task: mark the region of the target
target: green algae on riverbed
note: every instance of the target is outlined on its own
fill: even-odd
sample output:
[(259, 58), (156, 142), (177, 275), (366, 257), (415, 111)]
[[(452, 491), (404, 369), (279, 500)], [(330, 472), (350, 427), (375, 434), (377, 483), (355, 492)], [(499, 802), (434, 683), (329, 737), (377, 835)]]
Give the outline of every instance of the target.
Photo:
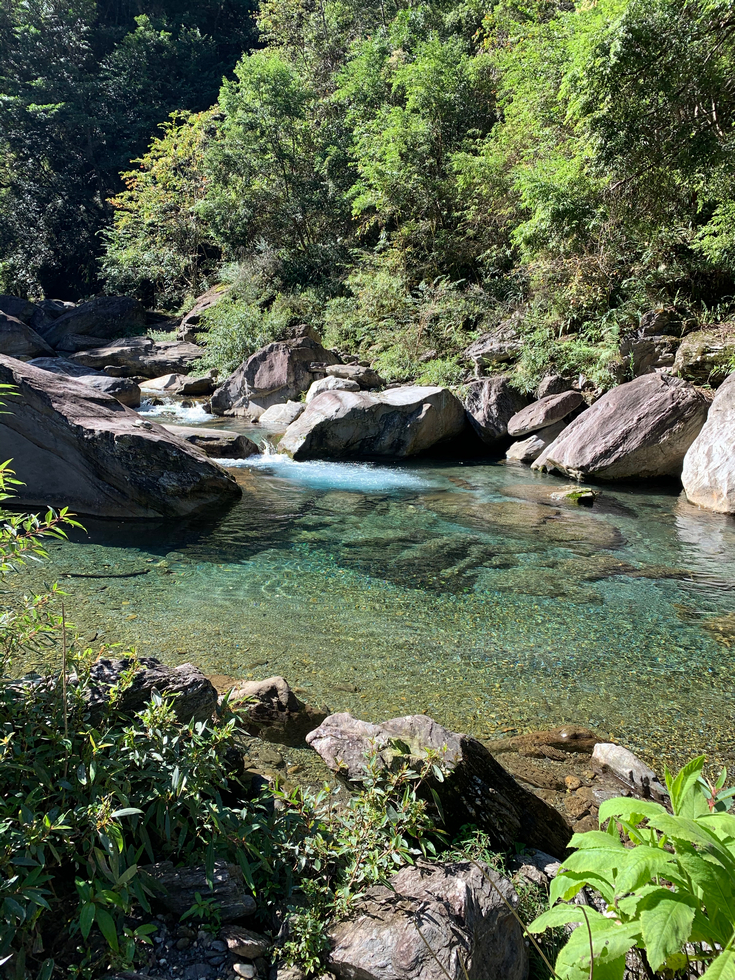
[(296, 463), (259, 456), (233, 470), (244, 487), (243, 501), (226, 515), (174, 527), (92, 522), (78, 542), (51, 546), (51, 566), (25, 569), (12, 586), (26, 590), (57, 579), (69, 596), (66, 604), (82, 638), (93, 646), (116, 641), (172, 663), (190, 660), (210, 672), (244, 677), (283, 674), (306, 700), (374, 720), (424, 710), (448, 727), (488, 737), (575, 722), (618, 739), (650, 760), (679, 763), (702, 749), (716, 762), (735, 757), (735, 697), (730, 650), (706, 623), (731, 614), (735, 584), (735, 521), (693, 509), (673, 492), (605, 488), (591, 510), (550, 498), (560, 481), (509, 466), (416, 463), (399, 467)]

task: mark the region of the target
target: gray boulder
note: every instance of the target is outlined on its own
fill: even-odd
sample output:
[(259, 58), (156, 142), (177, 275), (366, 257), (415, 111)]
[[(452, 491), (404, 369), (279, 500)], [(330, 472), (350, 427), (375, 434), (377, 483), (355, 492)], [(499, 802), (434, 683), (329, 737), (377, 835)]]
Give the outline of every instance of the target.
[(357, 903), (352, 917), (331, 927), (329, 965), (340, 980), (505, 980), (525, 980), (528, 974), (528, 959), (522, 928), (510, 909), (517, 907), (518, 898), (510, 883), (484, 864), (465, 862), (433, 864), (423, 862), (404, 868), (391, 878), (389, 886), (371, 887)]
[(365, 390), (373, 389), (383, 387), (385, 382), (373, 368), (358, 364), (335, 364), (326, 367), (326, 373), (328, 377), (333, 377), (344, 380), (353, 381), (357, 383), (360, 389)]
[(687, 452), (683, 463), (682, 480), (687, 499), (692, 503), (712, 511), (735, 514), (735, 373), (732, 373), (717, 391), (706, 421), (701, 431)]
[(654, 772), (632, 752), (624, 747), (614, 743), (598, 742), (594, 747), (591, 759), (592, 768), (601, 773), (613, 775), (628, 791), (641, 798), (651, 798), (662, 803), (669, 794)]
[(681, 341), (677, 338), (669, 336), (653, 336), (637, 337), (624, 338), (620, 345), (621, 371), (630, 372), (635, 377), (655, 371), (665, 371), (669, 374), (674, 367), (676, 354)]
[(541, 454), (561, 433), (567, 426), (566, 421), (561, 421), (536, 432), (524, 439), (513, 443), (506, 453), (506, 459), (531, 465)]
[(536, 390), (536, 398), (541, 399), (549, 395), (555, 395), (572, 390), (573, 386), (572, 381), (558, 374), (550, 373), (543, 377)]
[(38, 333), (42, 334), (51, 325), (52, 319), (44, 309), (44, 304), (37, 305), (25, 299), (8, 295), (0, 295), (0, 311), (25, 323)]
[(522, 409), (508, 421), (508, 434), (516, 438), (525, 436), (555, 424), (565, 418), (584, 403), (583, 397), (579, 391), (566, 391), (561, 393), (547, 396)]
[(220, 459), (243, 459), (259, 453), (259, 448), (255, 443), (244, 435), (229, 430), (199, 427), (192, 427), (164, 424), (163, 428), (172, 434), (203, 451), (207, 456)]
[(514, 317), (501, 323), (494, 329), (482, 335), (465, 350), (464, 355), (466, 359), (474, 363), (476, 372), (479, 376), (481, 368), (510, 362), (516, 360), (523, 350), (524, 343), (518, 329), (519, 320)]
[(603, 480), (680, 476), (685, 454), (701, 430), (707, 415), (708, 403), (703, 394), (683, 380), (659, 374), (648, 374), (613, 389), (604, 395), (589, 409), (573, 421), (533, 464), (533, 468), (562, 473), (576, 479), (591, 477)]
[(281, 426), (285, 428), (297, 419), (303, 412), (305, 408), (305, 403), (298, 401), (292, 401), (290, 400), (285, 403), (274, 405), (264, 411), (260, 416), (259, 423), (265, 425)]
[(104, 346), (81, 351), (71, 355), (71, 361), (95, 369), (119, 368), (129, 376), (139, 376), (152, 379), (169, 374), (178, 374), (187, 375), (204, 353), (201, 348), (193, 344), (182, 342), (156, 342), (147, 337), (134, 337), (111, 342)]
[(448, 389), (438, 387), (406, 386), (387, 390), (379, 394), (368, 392), (329, 391), (320, 395), (309, 404), (304, 412), (287, 430), (277, 449), (295, 459), (342, 458), (397, 458), (415, 455), (461, 433), (466, 425), (464, 407)]
[(344, 390), (345, 391), (360, 391), (360, 385), (355, 381), (331, 376), (322, 378), (312, 383), (307, 392), (305, 399), (307, 405), (318, 395), (326, 391)]
[(144, 310), (139, 301), (131, 297), (101, 296), (75, 307), (54, 320), (44, 334), (46, 341), (56, 349), (68, 335), (89, 336), (109, 340), (116, 338), (144, 326), (145, 320)]
[(199, 376), (192, 376), (174, 373), (164, 375), (158, 378), (147, 380), (140, 386), (147, 390), (160, 392), (164, 394), (178, 396), (201, 397), (209, 395), (214, 391), (214, 381), (211, 373)]
[(302, 746), (306, 736), (325, 720), (328, 711), (316, 709), (300, 701), (282, 676), (275, 676), (259, 681), (240, 681), (229, 691), (230, 703), (244, 721), (248, 730), (265, 740), (295, 746)]
[(0, 353), (5, 355), (23, 360), (30, 360), (37, 357), (55, 357), (55, 352), (35, 330), (21, 320), (0, 310)]
[[(153, 692), (174, 697), (173, 709), (180, 722), (205, 721), (211, 718), (217, 706), (217, 692), (213, 685), (198, 668), (191, 664), (169, 667), (154, 658), (138, 658), (138, 667), (129, 686), (125, 688), (116, 705), (116, 711), (129, 715), (144, 709), (150, 702)], [(101, 719), (109, 702), (111, 688), (120, 682), (124, 673), (137, 663), (129, 658), (115, 660), (105, 659), (97, 660), (92, 666), (89, 679), (87, 704), (91, 719), (94, 724)]]
[(314, 380), (325, 375), (326, 366), (340, 362), (338, 356), (327, 349), (305, 328), (303, 333), (299, 336), (269, 344), (255, 353), (236, 370), (212, 396), (212, 411), (219, 415), (239, 415), (255, 420), (269, 407), (295, 399), (303, 392), (307, 391)]
[(471, 383), (468, 387), (465, 403), (465, 407), (470, 424), (483, 442), (488, 445), (494, 445), (508, 437), (508, 421), (527, 405), (528, 400), (511, 386), (506, 375), (499, 374)]
[(75, 363), (65, 358), (54, 355), (53, 357), (42, 357), (33, 359), (29, 363), (33, 366), (52, 373), (76, 379), (79, 383), (87, 385), (99, 391), (110, 395), (128, 407), (137, 408), (141, 401), (141, 389), (132, 379), (111, 377), (102, 372), (96, 371)]
[(0, 446), (24, 481), (16, 499), (19, 507), (69, 506), (72, 511), (97, 516), (124, 518), (182, 517), (208, 507), (230, 503), (242, 494), (233, 477), (192, 447), (119, 403), (116, 399), (72, 380), (0, 355), (0, 383), (13, 385), (19, 392), (8, 413), (0, 416)]
[(408, 758), (418, 765), (429, 749), (438, 755), (448, 776), (442, 783), (432, 779), (431, 785), (440, 799), (447, 831), (454, 835), (464, 824), (475, 824), (487, 833), (495, 846), (502, 850), (512, 849), (516, 842), (522, 842), (557, 856), (563, 855), (572, 832), (561, 814), (538, 797), (522, 788), (495, 759), (481, 742), (470, 736), (449, 731), (423, 714), (392, 719), (378, 725), (356, 719), (347, 713), (337, 713), (330, 716), (305, 739), (332, 770), (354, 781), (364, 779), (367, 756), (376, 752), (379, 765), (388, 767)]

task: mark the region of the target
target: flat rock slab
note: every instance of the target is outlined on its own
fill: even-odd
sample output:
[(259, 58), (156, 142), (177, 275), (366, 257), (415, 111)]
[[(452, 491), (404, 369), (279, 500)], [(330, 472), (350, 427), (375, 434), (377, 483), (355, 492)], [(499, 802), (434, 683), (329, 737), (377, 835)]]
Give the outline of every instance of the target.
[(508, 422), (527, 405), (527, 398), (512, 388), (506, 375), (499, 374), (469, 384), (465, 402), (465, 406), (470, 424), (485, 444), (494, 445), (508, 437)]
[(511, 850), (516, 842), (522, 842), (558, 856), (562, 856), (572, 833), (563, 816), (542, 800), (522, 788), (494, 758), (483, 744), (470, 736), (449, 731), (423, 714), (392, 719), (378, 725), (353, 718), (349, 713), (338, 713), (329, 716), (306, 740), (332, 770), (354, 781), (364, 779), (367, 756), (376, 753), (379, 764), (388, 767), (397, 759), (406, 758), (399, 746), (407, 746), (409, 757), (419, 763), (428, 750), (437, 753), (447, 773), (444, 782), (432, 781), (431, 785), (440, 798), (448, 833), (453, 834), (466, 824), (473, 823), (486, 832), (496, 847)]
[(378, 394), (367, 392), (327, 391), (314, 398), (299, 419), (289, 426), (277, 449), (297, 460), (326, 458), (345, 459), (376, 458), (399, 458), (415, 455), (461, 433), (466, 425), (465, 410), (458, 400), (448, 389), (437, 387), (408, 386), (387, 390)]
[(690, 502), (715, 512), (735, 514), (735, 374), (731, 374), (718, 390), (709, 411), (706, 423), (686, 454), (683, 465), (682, 480), (687, 498)]
[(520, 411), (511, 418), (508, 423), (508, 434), (515, 438), (522, 437), (538, 431), (559, 422), (584, 403), (581, 393), (574, 391), (567, 391), (557, 394), (549, 395), (533, 403)]
[(55, 352), (35, 330), (19, 319), (0, 310), (0, 353), (23, 360), (29, 360), (39, 357), (55, 357)]
[(260, 452), (258, 446), (246, 436), (236, 432), (222, 429), (198, 427), (192, 427), (164, 424), (163, 428), (172, 434), (202, 450), (209, 457), (220, 459), (245, 459)]
[(229, 474), (190, 445), (170, 434), (161, 426), (148, 422), (113, 398), (71, 378), (60, 376), (0, 355), (0, 382), (13, 385), (20, 393), (7, 414), (0, 415), (0, 445), (23, 481), (16, 501), (21, 507), (69, 506), (72, 511), (95, 516), (140, 518), (181, 517), (209, 507), (227, 505), (241, 496), (241, 490)]
[(708, 402), (702, 393), (685, 381), (664, 375), (653, 374), (643, 376), (609, 391), (589, 409), (573, 421), (533, 464), (534, 469), (561, 473), (578, 480), (590, 477), (602, 480), (680, 476), (686, 453), (702, 429), (707, 416)]
[(49, 357), (36, 358), (29, 362), (33, 366), (52, 373), (76, 379), (79, 383), (87, 385), (99, 391), (110, 395), (128, 407), (137, 408), (141, 401), (141, 389), (132, 379), (111, 377), (103, 372), (93, 370), (82, 365), (78, 365), (66, 358), (55, 356)]
[(352, 918), (335, 925), (329, 933), (333, 946), (329, 956), (329, 966), (343, 980), (512, 980), (526, 980), (528, 960), (521, 926), (510, 910), (518, 904), (518, 897), (509, 883), (484, 864), (465, 862), (431, 864), (421, 861), (416, 866), (404, 868), (391, 879), (390, 886), (371, 887), (357, 903)]
[(114, 341), (104, 346), (81, 350), (70, 357), (74, 362), (95, 369), (105, 369), (109, 366), (124, 369), (129, 376), (141, 376), (147, 378), (156, 378), (168, 374), (188, 374), (191, 367), (200, 359), (204, 352), (201, 348), (194, 344), (182, 342), (155, 342), (150, 338), (142, 336)]

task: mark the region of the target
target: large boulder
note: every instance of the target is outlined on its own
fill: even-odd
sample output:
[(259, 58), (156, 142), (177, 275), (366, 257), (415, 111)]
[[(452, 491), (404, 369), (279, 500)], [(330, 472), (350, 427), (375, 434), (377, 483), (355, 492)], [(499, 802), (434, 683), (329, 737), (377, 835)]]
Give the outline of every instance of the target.
[(168, 395), (191, 397), (198, 397), (210, 395), (214, 389), (215, 384), (211, 373), (198, 376), (191, 376), (173, 373), (146, 381), (140, 386), (149, 391), (153, 391)]
[(533, 464), (534, 469), (558, 472), (579, 480), (588, 477), (604, 480), (677, 476), (681, 474), (684, 457), (701, 430), (707, 416), (708, 402), (704, 395), (690, 384), (680, 379), (658, 374), (648, 374), (615, 388), (604, 395), (589, 409), (573, 421)]
[(512, 461), (530, 465), (550, 446), (566, 427), (567, 423), (563, 420), (552, 425), (542, 429), (521, 440), (514, 442), (506, 452), (506, 458)]
[(710, 408), (706, 423), (686, 454), (683, 465), (682, 480), (687, 499), (692, 503), (713, 511), (724, 513), (735, 513), (735, 372), (727, 378), (717, 392)]
[(13, 400), (9, 413), (0, 416), (0, 444), (5, 458), (10, 458), (24, 485), (17, 490), (19, 507), (67, 506), (82, 514), (121, 518), (182, 517), (210, 506), (228, 504), (242, 495), (239, 486), (226, 471), (162, 427), (145, 420), (112, 397), (76, 383), (74, 379), (58, 376), (8, 357), (0, 356), (0, 382), (14, 386), (21, 396)]
[(320, 395), (311, 402), (299, 419), (289, 426), (277, 448), (297, 460), (327, 458), (343, 459), (404, 457), (417, 454), (461, 433), (466, 424), (464, 408), (455, 396), (446, 388), (414, 386), (390, 389), (378, 394), (367, 392), (329, 391)]
[(177, 329), (177, 339), (186, 342), (195, 342), (199, 331), (197, 329), (201, 323), (202, 315), (217, 304), (228, 294), (230, 287), (222, 284), (218, 284), (199, 296), (190, 310), (182, 319)]
[(55, 319), (44, 333), (45, 338), (52, 347), (57, 348), (67, 335), (88, 336), (109, 340), (120, 337), (132, 330), (141, 328), (145, 322), (144, 310), (138, 300), (132, 297), (101, 296), (95, 298), (72, 309)]
[(674, 374), (692, 382), (702, 384), (710, 384), (714, 387), (720, 384), (731, 371), (735, 352), (735, 324), (731, 323), (688, 334), (682, 341), (677, 351), (673, 367)]
[(0, 353), (5, 355), (23, 360), (28, 360), (38, 357), (55, 357), (55, 352), (34, 329), (19, 319), (0, 310)]
[(516, 438), (526, 436), (550, 426), (564, 419), (583, 404), (584, 400), (580, 392), (570, 390), (558, 394), (548, 395), (522, 409), (508, 421), (508, 434)]
[(190, 427), (166, 424), (162, 427), (172, 434), (203, 451), (207, 456), (222, 459), (243, 459), (259, 453), (259, 447), (245, 435), (232, 431), (220, 429), (199, 427)]
[(335, 364), (326, 367), (326, 373), (328, 377), (332, 377), (344, 380), (353, 381), (357, 383), (360, 389), (365, 390), (373, 389), (383, 387), (385, 382), (372, 367), (359, 364)]
[(290, 400), (282, 404), (276, 404), (267, 409), (260, 415), (259, 421), (260, 425), (286, 428), (296, 420), (302, 414), (305, 409), (305, 403), (298, 401), (292, 401)]
[(506, 375), (499, 374), (471, 383), (468, 387), (465, 403), (466, 412), (470, 423), (484, 444), (492, 445), (508, 438), (508, 421), (527, 405), (528, 400), (511, 386)]
[(330, 931), (331, 947), (329, 965), (340, 980), (508, 980), (525, 980), (528, 974), (528, 957), (521, 924), (512, 911), (518, 904), (518, 897), (510, 883), (484, 864), (477, 862), (430, 863), (422, 861), (413, 866), (407, 866), (391, 878), (389, 884), (370, 888), (356, 904), (351, 917), (334, 925)]
[(71, 360), (78, 364), (97, 369), (113, 367), (123, 370), (127, 376), (141, 376), (145, 378), (157, 378), (163, 375), (178, 374), (186, 375), (204, 353), (203, 349), (191, 343), (181, 342), (157, 342), (142, 336), (118, 340), (104, 346), (81, 351), (71, 355)]
[(441, 782), (432, 779), (431, 784), (440, 799), (447, 831), (452, 835), (471, 822), (487, 833), (493, 844), (501, 850), (512, 849), (516, 842), (522, 842), (558, 856), (562, 856), (571, 836), (571, 830), (561, 814), (538, 797), (522, 788), (495, 759), (481, 742), (470, 736), (449, 731), (425, 715), (406, 716), (375, 724), (356, 719), (346, 712), (329, 716), (306, 740), (332, 770), (356, 781), (364, 778), (367, 757), (375, 752), (379, 765), (388, 767), (408, 757), (418, 765), (429, 751), (436, 754), (445, 768), (446, 778)]
[(79, 383), (87, 385), (99, 391), (110, 395), (128, 407), (137, 408), (141, 401), (141, 389), (133, 380), (125, 378), (114, 378), (107, 375), (103, 372), (96, 371), (55, 355), (51, 357), (42, 357), (33, 359), (29, 363), (33, 366), (52, 373), (76, 379)]
[(328, 376), (313, 382), (309, 388), (305, 397), (305, 404), (309, 404), (316, 396), (326, 391), (342, 390), (347, 391), (360, 391), (360, 386), (356, 381), (330, 376)]
[(305, 331), (302, 335), (269, 344), (255, 353), (236, 370), (212, 396), (212, 411), (219, 415), (239, 415), (255, 420), (268, 408), (297, 398), (310, 387), (313, 381), (325, 374), (326, 366), (339, 363), (339, 356), (323, 347), (313, 334)]
[(52, 319), (44, 308), (43, 303), (39, 305), (33, 303), (28, 300), (8, 295), (0, 295), (0, 311), (11, 317), (17, 318), (31, 327), (38, 333), (42, 333), (51, 325)]

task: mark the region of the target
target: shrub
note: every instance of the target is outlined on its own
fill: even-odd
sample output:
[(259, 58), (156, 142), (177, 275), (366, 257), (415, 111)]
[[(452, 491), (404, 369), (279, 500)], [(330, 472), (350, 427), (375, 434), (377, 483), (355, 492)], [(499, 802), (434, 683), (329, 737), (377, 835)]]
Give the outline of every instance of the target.
[[(724, 769), (714, 786), (702, 778), (703, 755), (690, 762), (675, 777), (665, 771), (673, 814), (656, 802), (620, 797), (603, 802), (600, 808), (600, 830), (575, 835), (570, 845), (576, 849), (563, 863), (563, 870), (551, 884), (551, 908), (529, 926), (532, 933), (569, 924), (578, 925), (556, 960), (556, 973), (560, 980), (585, 980), (592, 975), (603, 980), (622, 980), (626, 966), (626, 955), (632, 948), (640, 951), (648, 975), (702, 976), (708, 980), (724, 980), (735, 976), (735, 816), (728, 812), (735, 789), (723, 789), (727, 774)], [(605, 911), (567, 903), (585, 886), (595, 891), (603, 900)]]

